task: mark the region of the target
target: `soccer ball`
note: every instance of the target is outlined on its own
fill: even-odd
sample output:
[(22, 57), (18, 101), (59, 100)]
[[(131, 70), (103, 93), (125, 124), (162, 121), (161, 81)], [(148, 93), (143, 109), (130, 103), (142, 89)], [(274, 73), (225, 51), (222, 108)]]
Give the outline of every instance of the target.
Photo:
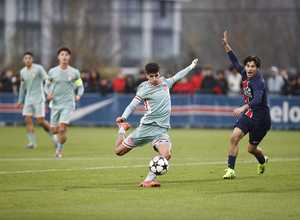
[(150, 161), (149, 165), (149, 169), (153, 174), (158, 175), (163, 175), (167, 173), (169, 164), (165, 157), (161, 156), (156, 156)]

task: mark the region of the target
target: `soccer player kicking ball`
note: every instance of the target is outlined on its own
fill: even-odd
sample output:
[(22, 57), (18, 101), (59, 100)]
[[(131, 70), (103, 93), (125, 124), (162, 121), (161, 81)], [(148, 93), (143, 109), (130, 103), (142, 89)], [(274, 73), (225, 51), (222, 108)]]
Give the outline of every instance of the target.
[[(159, 69), (159, 65), (155, 63), (150, 63), (145, 66), (147, 77), (148, 80), (140, 84), (135, 97), (127, 107), (121, 117), (117, 117), (116, 122), (119, 127), (118, 135), (115, 146), (115, 153), (119, 156), (123, 156), (134, 148), (145, 144), (151, 142), (154, 148), (157, 152), (168, 160), (171, 158), (171, 142), (168, 133), (167, 133), (170, 126), (171, 103), (169, 90), (173, 85), (174, 83), (183, 78), (196, 66), (198, 59), (195, 59), (190, 65), (176, 74), (172, 77), (167, 79), (160, 76)], [(146, 112), (140, 121), (140, 126), (125, 138), (125, 132), (129, 129), (130, 125), (126, 121), (129, 116), (136, 108), (140, 102), (144, 102)], [(151, 172), (148, 175), (140, 185), (142, 187), (159, 187), (160, 183), (156, 180), (156, 175)]]
[[(71, 49), (64, 47), (58, 50), (57, 54), (59, 62), (59, 65), (49, 70), (49, 78), (46, 86), (46, 90), (48, 95), (47, 98), (50, 102), (51, 114), (51, 130), (53, 134), (58, 134), (58, 141), (56, 147), (56, 158), (62, 158), (63, 146), (67, 139), (66, 134), (71, 115), (75, 108), (75, 101), (79, 101), (84, 91), (83, 84), (81, 79), (79, 70), (76, 69), (70, 66), (69, 65), (71, 57)], [(77, 89), (77, 94), (74, 93)]]
[(25, 118), (25, 122), (27, 130), (28, 144), (25, 146), (30, 149), (37, 147), (37, 144), (32, 117), (35, 117), (38, 125), (42, 126), (45, 131), (49, 134), (55, 144), (57, 141), (57, 137), (52, 135), (50, 131), (50, 127), (49, 123), (45, 119), (45, 102), (44, 83), (48, 77), (45, 70), (41, 65), (33, 63), (33, 59), (34, 55), (30, 52), (25, 52), (23, 56), (23, 60), (25, 67), (21, 69), (20, 73), (20, 77), (21, 81), (17, 106), (19, 108), (23, 107), (22, 113)]
[(249, 56), (244, 59), (244, 67), (240, 65), (239, 61), (233, 52), (228, 42), (228, 34), (225, 30), (223, 38), (223, 42), (224, 48), (233, 66), (242, 76), (242, 90), (244, 102), (245, 104), (238, 108), (234, 109), (234, 114), (238, 119), (234, 127), (230, 140), (230, 145), (228, 155), (228, 167), (224, 176), (222, 177), (225, 179), (232, 179), (236, 177), (235, 170), (235, 162), (239, 149), (238, 145), (241, 139), (249, 132), (249, 139), (248, 152), (254, 155), (259, 163), (257, 170), (258, 174), (263, 174), (265, 170), (266, 164), (268, 162), (268, 158), (264, 155), (262, 151), (258, 146), (259, 144), (267, 133), (271, 126), (271, 122), (268, 104), (267, 103), (267, 96), (265, 84), (262, 74), (259, 70), (261, 63), (260, 59), (256, 56)]

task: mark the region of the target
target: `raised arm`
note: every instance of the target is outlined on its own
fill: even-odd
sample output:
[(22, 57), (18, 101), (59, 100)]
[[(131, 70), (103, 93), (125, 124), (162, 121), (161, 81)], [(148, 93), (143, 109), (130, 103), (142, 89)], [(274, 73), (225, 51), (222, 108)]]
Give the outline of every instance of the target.
[(225, 52), (226, 52), (234, 68), (240, 73), (242, 73), (243, 69), (244, 69), (242, 65), (239, 62), (236, 56), (232, 50), (231, 46), (229, 44), (228, 37), (228, 33), (226, 30), (223, 35), (223, 39), (222, 39)]
[(169, 85), (169, 87), (172, 87), (173, 84), (182, 79), (197, 65), (198, 61), (198, 59), (194, 59), (191, 64), (182, 70), (177, 73), (172, 77), (168, 79), (167, 80), (167, 81)]

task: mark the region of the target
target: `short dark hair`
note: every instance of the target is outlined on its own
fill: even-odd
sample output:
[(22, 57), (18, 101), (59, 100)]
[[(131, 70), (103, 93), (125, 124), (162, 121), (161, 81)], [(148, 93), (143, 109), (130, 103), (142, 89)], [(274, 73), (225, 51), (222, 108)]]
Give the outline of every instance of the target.
[(160, 69), (159, 65), (156, 63), (148, 63), (145, 67), (146, 73), (149, 74), (154, 73), (158, 73)]
[(32, 56), (30, 57), (34, 57), (33, 53), (29, 51), (25, 51), (27, 52), (24, 52), (23, 57), (27, 55)]
[(63, 51), (67, 52), (70, 56), (71, 54), (71, 50), (67, 47), (62, 47), (58, 49), (57, 54), (58, 55)]
[(252, 62), (253, 61), (258, 69), (259, 68), (261, 67), (261, 61), (259, 57), (255, 56), (247, 56), (244, 60), (244, 64), (245, 66), (248, 62)]

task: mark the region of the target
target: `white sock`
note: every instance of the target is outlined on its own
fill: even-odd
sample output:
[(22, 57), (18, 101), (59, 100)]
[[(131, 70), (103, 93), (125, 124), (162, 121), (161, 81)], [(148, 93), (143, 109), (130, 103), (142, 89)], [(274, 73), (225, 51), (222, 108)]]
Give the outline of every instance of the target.
[(35, 145), (33, 146), (37, 146), (36, 138), (35, 133), (31, 132), (28, 132), (27, 135), (29, 143), (30, 144)]
[(49, 133), (49, 135), (53, 143), (56, 144), (58, 141), (58, 135), (56, 134)]
[(126, 132), (124, 128), (122, 127), (120, 127), (118, 133), (118, 134), (123, 135), (125, 135)]
[(149, 171), (148, 175), (147, 176), (144, 181), (153, 181), (156, 177), (157, 176), (153, 173)]

